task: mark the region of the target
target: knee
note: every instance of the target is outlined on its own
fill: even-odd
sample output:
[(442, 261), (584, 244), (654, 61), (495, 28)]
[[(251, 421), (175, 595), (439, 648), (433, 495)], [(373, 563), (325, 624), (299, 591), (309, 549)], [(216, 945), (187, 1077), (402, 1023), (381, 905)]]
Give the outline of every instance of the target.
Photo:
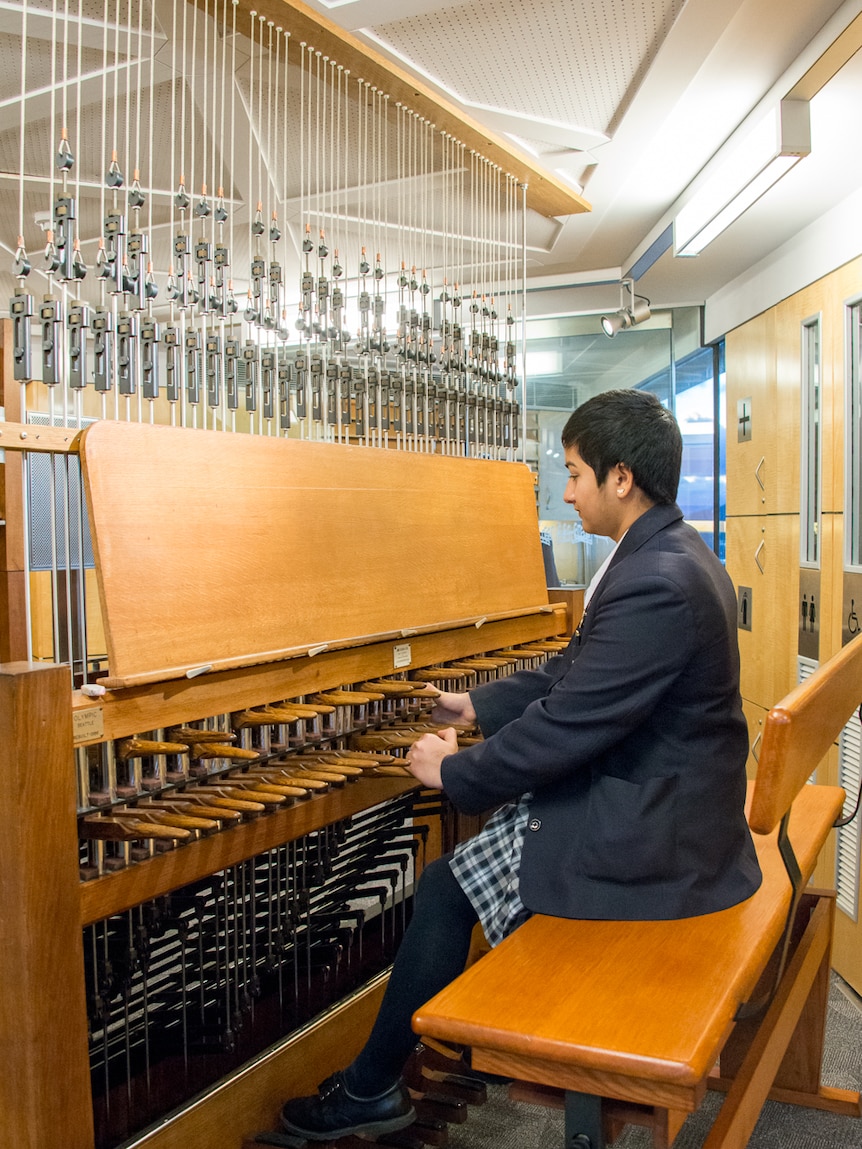
[(450, 893), (453, 884), (460, 891), (457, 881), (452, 873), (449, 863), (450, 855), (445, 855), (430, 862), (423, 869), (418, 882), (415, 893), (417, 904), (421, 901), (443, 897)]
[(436, 913), (445, 913), (450, 920), (454, 921), (462, 917), (471, 918), (476, 917), (473, 907), (454, 875), (449, 864), (451, 855), (445, 855), (428, 864), (423, 870), (418, 883), (414, 904), (414, 913), (418, 911)]

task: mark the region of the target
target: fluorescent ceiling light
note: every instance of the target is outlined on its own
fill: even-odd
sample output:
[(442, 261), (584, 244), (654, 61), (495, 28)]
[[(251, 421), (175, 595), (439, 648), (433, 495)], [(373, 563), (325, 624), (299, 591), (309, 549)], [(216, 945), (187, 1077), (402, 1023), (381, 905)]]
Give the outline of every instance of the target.
[(693, 256), (701, 251), (742, 214), (804, 156), (811, 152), (809, 102), (800, 100), (783, 100), (762, 120), (717, 164), (694, 194), (679, 211), (674, 220), (674, 255)]

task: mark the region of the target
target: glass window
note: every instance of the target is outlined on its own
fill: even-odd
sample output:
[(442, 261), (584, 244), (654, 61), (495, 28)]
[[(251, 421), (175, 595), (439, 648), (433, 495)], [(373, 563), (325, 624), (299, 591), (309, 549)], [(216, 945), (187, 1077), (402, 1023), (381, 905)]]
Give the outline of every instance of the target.
[(820, 405), (820, 317), (803, 322), (801, 331), (802, 353), (802, 437), (800, 558), (803, 566), (816, 567), (820, 561), (819, 531), (821, 512), (821, 451), (822, 431)]
[(847, 471), (845, 485), (845, 530), (846, 566), (854, 568), (862, 568), (862, 302), (857, 301), (848, 307), (848, 358), (847, 405), (845, 423), (845, 463)]
[(571, 411), (595, 394), (620, 386), (651, 389), (676, 415), (683, 433), (684, 453), (678, 501), (687, 520), (694, 525), (720, 557), (724, 556), (725, 458), (724, 346), (701, 347), (699, 307), (655, 313), (647, 323), (608, 339), (600, 330), (598, 315), (576, 316), (530, 321), (527, 325), (527, 354), (528, 462), (536, 470), (539, 517), (545, 539), (550, 539), (561, 585), (586, 585), (612, 546), (611, 541), (584, 533), (576, 513), (562, 499), (566, 476), (560, 440), (562, 429)]

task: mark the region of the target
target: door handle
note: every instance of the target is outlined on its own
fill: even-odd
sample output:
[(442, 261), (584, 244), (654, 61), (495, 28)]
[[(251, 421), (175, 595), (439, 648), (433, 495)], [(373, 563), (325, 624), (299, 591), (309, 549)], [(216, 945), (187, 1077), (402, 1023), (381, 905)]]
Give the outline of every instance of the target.
[(755, 469), (754, 474), (757, 481), (761, 489), (765, 491), (765, 484), (761, 477), (760, 472), (765, 463), (765, 457), (761, 457)]
[(751, 753), (756, 763), (759, 763), (759, 747), (762, 737), (762, 733), (759, 731), (751, 745)]
[(765, 547), (765, 541), (761, 540), (756, 550), (754, 558), (756, 564), (762, 575), (764, 572), (764, 567), (760, 560), (760, 556)]

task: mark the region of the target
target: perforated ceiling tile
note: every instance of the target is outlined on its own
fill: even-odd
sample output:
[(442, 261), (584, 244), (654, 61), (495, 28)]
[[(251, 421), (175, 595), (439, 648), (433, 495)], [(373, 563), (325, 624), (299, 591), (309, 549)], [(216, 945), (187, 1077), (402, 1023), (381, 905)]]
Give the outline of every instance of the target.
[(377, 26), (374, 31), (380, 39), (461, 97), (476, 103), (517, 111), (535, 117), (604, 132), (612, 128), (672, 26), (686, 0), (541, 0), (526, 5), (522, 0), (477, 0), (433, 13)]

